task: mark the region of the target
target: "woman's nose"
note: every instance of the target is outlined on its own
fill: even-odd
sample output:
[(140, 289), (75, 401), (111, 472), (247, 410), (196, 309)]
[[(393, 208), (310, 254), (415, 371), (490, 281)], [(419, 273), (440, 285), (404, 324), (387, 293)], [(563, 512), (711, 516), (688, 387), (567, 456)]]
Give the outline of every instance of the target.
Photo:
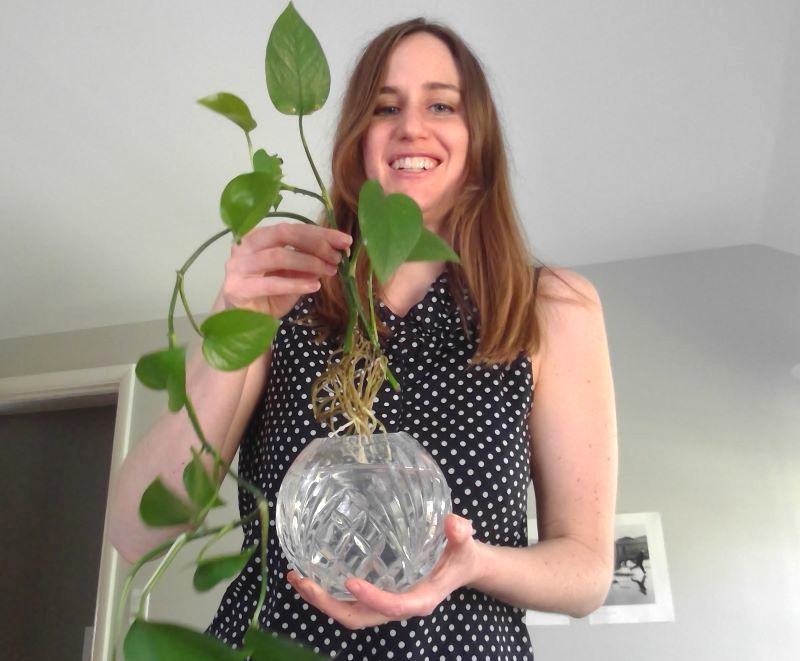
[(405, 109), (400, 118), (399, 127), (400, 136), (404, 138), (410, 138), (412, 139), (421, 137), (425, 135), (427, 131), (427, 127), (424, 117), (420, 111), (410, 108)]

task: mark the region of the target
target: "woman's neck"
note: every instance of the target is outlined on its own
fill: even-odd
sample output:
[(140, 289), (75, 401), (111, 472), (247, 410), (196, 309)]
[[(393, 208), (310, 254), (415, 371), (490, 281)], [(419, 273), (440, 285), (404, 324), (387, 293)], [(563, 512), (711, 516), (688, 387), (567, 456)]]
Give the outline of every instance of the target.
[(400, 265), (384, 287), (381, 297), (384, 303), (394, 314), (403, 317), (417, 303), (422, 300), (432, 284), (442, 273), (446, 267), (445, 262), (429, 262), (406, 262)]

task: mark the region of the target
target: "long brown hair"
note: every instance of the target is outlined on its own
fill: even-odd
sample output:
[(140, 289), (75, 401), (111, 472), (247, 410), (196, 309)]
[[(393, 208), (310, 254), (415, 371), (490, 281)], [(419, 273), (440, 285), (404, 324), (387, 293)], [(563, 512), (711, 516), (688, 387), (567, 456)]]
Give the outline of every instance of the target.
[[(369, 126), (388, 59), (399, 42), (411, 34), (425, 32), (437, 37), (449, 48), (460, 74), (462, 99), (469, 136), (465, 183), (448, 217), (444, 220), (440, 232), (460, 257), (461, 264), (447, 263), (450, 287), (467, 331), (466, 315), (472, 312), (476, 319), (479, 331), (479, 343), (472, 363), (511, 363), (523, 351), (530, 355), (538, 348), (540, 334), (534, 304), (536, 292), (533, 262), (511, 198), (505, 147), (499, 120), (486, 77), (478, 60), (461, 38), (445, 26), (417, 18), (387, 28), (366, 46), (351, 76), (344, 98), (333, 148), (331, 198), (338, 228), (358, 239), (357, 202), (359, 189), (366, 178), (362, 150), (362, 141)], [(347, 318), (347, 310), (339, 278), (323, 279), (310, 320), (323, 336), (344, 331)], [(357, 282), (366, 282), (367, 262), (361, 259), (356, 270)], [(382, 323), (379, 330), (384, 338), (390, 332)], [(374, 290), (381, 295), (380, 283), (375, 279)], [(465, 287), (472, 304), (461, 295)]]

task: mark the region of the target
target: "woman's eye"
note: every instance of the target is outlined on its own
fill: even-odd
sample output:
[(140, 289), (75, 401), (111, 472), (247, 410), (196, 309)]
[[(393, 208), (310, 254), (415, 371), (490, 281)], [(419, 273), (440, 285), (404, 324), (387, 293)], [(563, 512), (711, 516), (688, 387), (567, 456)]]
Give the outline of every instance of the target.
[(400, 111), (396, 106), (385, 105), (381, 106), (378, 106), (375, 111), (375, 115), (393, 115), (398, 113)]
[(435, 103), (430, 106), (431, 110), (437, 114), (453, 112), (453, 107), (447, 104), (443, 103)]

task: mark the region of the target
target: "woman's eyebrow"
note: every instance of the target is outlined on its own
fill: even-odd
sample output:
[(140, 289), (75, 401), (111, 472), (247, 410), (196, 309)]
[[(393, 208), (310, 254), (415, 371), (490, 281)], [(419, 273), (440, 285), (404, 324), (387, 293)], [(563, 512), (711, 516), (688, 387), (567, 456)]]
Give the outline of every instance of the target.
[[(460, 94), (460, 90), (458, 86), (453, 84), (440, 82), (429, 82), (422, 85), (425, 90), (443, 90), (441, 89), (450, 90)], [(379, 94), (390, 94), (399, 95), (400, 93), (399, 88), (392, 86), (382, 86), (379, 90)]]

